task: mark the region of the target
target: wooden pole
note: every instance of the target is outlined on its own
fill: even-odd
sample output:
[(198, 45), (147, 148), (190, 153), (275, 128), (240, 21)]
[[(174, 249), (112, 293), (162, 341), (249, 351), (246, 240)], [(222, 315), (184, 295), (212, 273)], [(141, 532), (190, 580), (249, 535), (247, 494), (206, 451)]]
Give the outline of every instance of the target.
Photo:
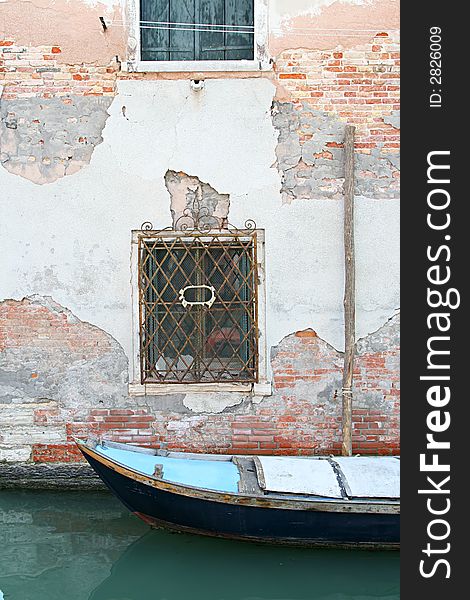
[(342, 456), (352, 456), (352, 393), (355, 347), (355, 263), (354, 240), (354, 139), (355, 127), (347, 124), (345, 132), (344, 146), (345, 154), (344, 212), (344, 245), (345, 267), (344, 315), (345, 329), (345, 347), (342, 392)]

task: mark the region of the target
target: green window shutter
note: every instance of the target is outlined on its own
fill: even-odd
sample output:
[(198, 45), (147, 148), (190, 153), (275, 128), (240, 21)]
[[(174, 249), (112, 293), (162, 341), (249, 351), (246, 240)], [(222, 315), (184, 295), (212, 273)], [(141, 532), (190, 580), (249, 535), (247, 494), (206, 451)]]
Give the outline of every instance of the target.
[[(194, 38), (195, 32), (186, 30), (194, 27), (195, 20), (195, 0), (141, 0), (141, 53), (143, 61), (195, 60)], [(168, 23), (184, 23), (179, 26), (169, 25)], [(183, 26), (186, 22), (188, 27)]]
[[(254, 37), (253, 33), (225, 33), (225, 40), (226, 49), (225, 56), (225, 60), (253, 60), (254, 56)], [(253, 12), (254, 0), (225, 0), (225, 23), (228, 25), (249, 26), (254, 26), (254, 16)]]
[(143, 61), (155, 61), (170, 60), (169, 49), (169, 37), (170, 31), (166, 29), (149, 28), (153, 27), (152, 22), (168, 22), (170, 15), (169, 7), (170, 5), (169, 0), (141, 0), (140, 5), (140, 17), (141, 23), (144, 27), (141, 30), (141, 57)]
[[(245, 59), (252, 60), (254, 56), (254, 38), (252, 30), (242, 26), (254, 26), (254, 15), (253, 10), (254, 0), (196, 0), (196, 4), (199, 4), (200, 23), (220, 24), (220, 27), (213, 27), (214, 31), (199, 32), (200, 39), (198, 58), (200, 60), (238, 60)], [(239, 34), (240, 30), (248, 32)]]
[[(141, 52), (143, 61), (176, 60), (237, 60), (254, 58), (254, 37), (252, 28), (254, 24), (254, 0), (141, 0)], [(204, 27), (211, 24), (215, 27)]]
[(199, 32), (198, 55), (198, 60), (224, 60), (225, 56), (225, 35), (223, 31), (225, 22), (224, 0), (195, 0), (199, 7), (199, 18), (198, 22), (202, 24), (208, 24), (221, 25), (210, 29), (215, 29), (212, 31), (203, 31)]
[(183, 60), (188, 61), (197, 60), (195, 53), (195, 36), (196, 32), (188, 30), (194, 28), (196, 15), (195, 8), (198, 0), (170, 0), (170, 17), (169, 21), (173, 23), (187, 23), (189, 26), (181, 25), (171, 25), (172, 29), (170, 32), (170, 55), (169, 60)]

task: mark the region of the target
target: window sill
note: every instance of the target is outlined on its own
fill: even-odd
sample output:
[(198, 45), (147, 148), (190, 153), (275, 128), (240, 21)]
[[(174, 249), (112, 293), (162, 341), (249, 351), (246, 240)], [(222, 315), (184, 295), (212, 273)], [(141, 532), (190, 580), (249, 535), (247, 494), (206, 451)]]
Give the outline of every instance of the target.
[(153, 383), (147, 384), (133, 383), (129, 383), (128, 388), (129, 396), (148, 396), (165, 395), (179, 393), (225, 393), (230, 392), (247, 394), (253, 396), (272, 396), (272, 384), (268, 382), (266, 383), (245, 384), (235, 383), (217, 383), (195, 384), (163, 384)]
[(183, 72), (187, 73), (222, 72), (241, 72), (268, 71), (272, 70), (272, 63), (255, 60), (224, 61), (137, 61), (134, 63), (124, 62), (120, 65), (123, 72)]

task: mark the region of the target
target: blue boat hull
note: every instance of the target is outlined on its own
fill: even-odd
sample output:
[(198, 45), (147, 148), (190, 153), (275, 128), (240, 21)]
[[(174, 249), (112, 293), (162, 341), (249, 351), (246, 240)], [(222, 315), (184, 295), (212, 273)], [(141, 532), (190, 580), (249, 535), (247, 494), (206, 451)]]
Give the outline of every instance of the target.
[(384, 512), (345, 512), (325, 511), (317, 508), (313, 500), (305, 510), (224, 502), (222, 493), (217, 501), (173, 492), (149, 485), (127, 475), (81, 448), (89, 463), (114, 494), (122, 501), (127, 508), (152, 525), (182, 531), (220, 537), (311, 546), (316, 545), (340, 547), (366, 547), (397, 548), (399, 544), (399, 513), (391, 514)]

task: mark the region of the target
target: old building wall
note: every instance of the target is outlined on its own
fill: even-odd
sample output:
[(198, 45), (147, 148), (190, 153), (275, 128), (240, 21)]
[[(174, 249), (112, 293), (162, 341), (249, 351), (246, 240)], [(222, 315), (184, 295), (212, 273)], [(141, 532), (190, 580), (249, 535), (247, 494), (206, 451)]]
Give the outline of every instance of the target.
[[(270, 2), (270, 51), (274, 67), (267, 72), (225, 73), (126, 73), (119, 69), (125, 58), (125, 4), (75, 2), (73, 15), (66, 13), (68, 3), (0, 1), (0, 188), (2, 196), (0, 318), (0, 461), (73, 461), (78, 459), (71, 437), (93, 431), (123, 440), (197, 450), (292, 453), (335, 452), (339, 449), (341, 351), (343, 347), (342, 287), (343, 283), (342, 231), (343, 135), (345, 122), (356, 124), (356, 157), (357, 331), (360, 342), (356, 377), (355, 452), (398, 453), (398, 319), (399, 78), (398, 13), (396, 2)], [(240, 225), (250, 218), (266, 231), (267, 343), (274, 394), (257, 398), (232, 392), (212, 394), (180, 393), (167, 396), (130, 397), (128, 387), (132, 349), (132, 304), (130, 278), (130, 232), (149, 220), (156, 228), (169, 226), (178, 210), (178, 185), (200, 183), (232, 224)], [(196, 93), (190, 86), (190, 78), (205, 78), (205, 89)], [(23, 25), (16, 15), (25, 3), (32, 11)], [(104, 32), (98, 18), (103, 13), (114, 26)], [(60, 27), (68, 18), (90, 26)]]
[[(273, 395), (263, 398), (240, 396), (233, 405), (222, 406), (217, 398), (211, 400), (184, 391), (164, 396), (128, 396), (128, 359), (119, 344), (105, 332), (76, 318), (72, 313), (49, 298), (33, 296), (20, 301), (4, 301), (1, 306), (0, 373), (2, 379), (1, 402), (0, 460), (11, 462), (31, 460), (36, 463), (51, 462), (75, 462), (82, 458), (72, 439), (92, 434), (119, 441), (172, 449), (229, 453), (288, 454), (338, 452), (340, 448), (342, 355), (310, 329), (296, 332), (281, 340), (271, 353), (273, 372)], [(398, 452), (399, 384), (398, 372), (399, 318), (396, 314), (377, 331), (359, 341), (355, 377), (355, 393), (353, 449), (362, 454), (390, 454)]]

